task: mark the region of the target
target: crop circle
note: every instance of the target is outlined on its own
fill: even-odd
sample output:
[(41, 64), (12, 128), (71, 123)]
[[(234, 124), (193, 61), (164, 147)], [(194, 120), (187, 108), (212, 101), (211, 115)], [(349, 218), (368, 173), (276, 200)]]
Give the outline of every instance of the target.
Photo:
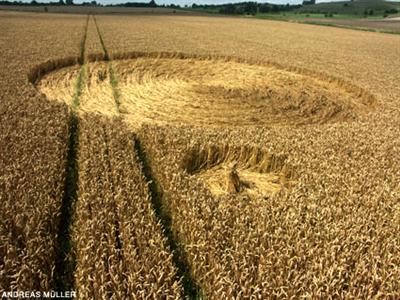
[[(127, 122), (136, 126), (144, 123), (167, 124), (184, 124), (204, 126), (286, 125), (300, 125), (353, 120), (359, 115), (370, 110), (374, 102), (371, 95), (359, 88), (327, 76), (295, 69), (286, 69), (273, 64), (249, 62), (226, 58), (178, 57), (164, 55), (159, 57), (145, 56), (128, 59), (115, 60), (111, 63), (112, 69), (104, 62), (91, 62), (86, 65), (87, 81), (82, 93), (81, 110), (109, 115), (115, 114), (115, 94), (112, 89), (116, 90), (119, 104), (118, 113), (123, 114)], [(38, 84), (38, 88), (50, 98), (61, 100), (71, 96), (74, 85), (72, 81), (78, 72), (77, 67), (72, 66), (47, 74)]]

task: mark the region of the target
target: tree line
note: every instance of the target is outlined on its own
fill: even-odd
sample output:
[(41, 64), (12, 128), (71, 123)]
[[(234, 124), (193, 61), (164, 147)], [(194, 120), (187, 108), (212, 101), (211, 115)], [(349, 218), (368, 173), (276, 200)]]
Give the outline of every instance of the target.
[[(47, 3), (36, 1), (38, 0), (33, 0), (30, 2), (14, 1), (2, 0), (1, 2), (0, 0), (0, 5), (6, 5), (29, 6), (36, 6), (40, 5), (47, 6), (73, 5), (78, 5), (105, 6), (112, 6), (135, 7), (165, 7), (164, 5), (160, 6), (156, 4), (155, 0), (149, 0), (151, 1), (147, 3), (145, 2), (130, 2), (118, 4), (103, 5), (94, 0), (89, 2), (84, 2), (80, 4), (77, 4), (73, 2), (75, 0), (61, 0), (53, 2), (45, 2)], [(176, 5), (175, 5), (171, 5), (168, 7), (180, 7)]]
[(218, 5), (203, 5), (193, 4), (191, 9), (200, 9), (217, 12), (221, 14), (236, 14), (240, 15), (243, 14), (254, 15), (258, 13), (265, 13), (284, 12), (294, 10), (302, 6), (302, 5), (279, 4), (263, 3), (259, 3), (250, 1), (250, 2), (231, 3)]

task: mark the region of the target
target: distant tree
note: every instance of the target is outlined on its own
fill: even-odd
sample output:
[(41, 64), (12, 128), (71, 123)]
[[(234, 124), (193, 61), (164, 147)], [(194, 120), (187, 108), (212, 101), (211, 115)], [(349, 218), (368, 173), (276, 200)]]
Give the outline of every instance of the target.
[(58, 4), (61, 5), (65, 5), (65, 2), (63, 0), (59, 0)]
[(304, 5), (312, 5), (316, 3), (316, 0), (305, 0), (301, 3)]
[(66, 5), (74, 5), (73, 0), (66, 0)]
[(157, 7), (157, 5), (155, 1), (156, 0), (150, 0), (149, 5), (149, 7)]
[(271, 9), (269, 4), (261, 4), (259, 7), (259, 12), (262, 13), (268, 13), (272, 10)]
[(210, 9), (214, 10), (217, 9), (220, 14), (243, 14), (254, 15), (258, 13), (258, 12), (262, 13), (286, 11), (293, 11), (301, 7), (301, 5), (294, 5), (286, 4), (282, 5), (274, 4), (262, 3), (258, 3), (254, 1), (246, 1), (248, 2), (231, 3), (219, 5), (204, 5), (192, 4), (192, 8)]
[(395, 14), (399, 12), (396, 8), (389, 8), (391, 9), (386, 9), (385, 12), (385, 14)]
[(32, 0), (30, 4), (33, 5), (37, 5), (38, 4), (36, 0)]
[(244, 13), (254, 15), (257, 13), (258, 9), (258, 7), (257, 2), (246, 2), (244, 5), (243, 9)]
[(219, 9), (219, 13), (224, 14), (236, 14), (238, 13), (235, 5), (233, 4), (228, 4), (223, 6)]
[(279, 6), (277, 5), (273, 5), (272, 8), (272, 12), (276, 13), (280, 11)]

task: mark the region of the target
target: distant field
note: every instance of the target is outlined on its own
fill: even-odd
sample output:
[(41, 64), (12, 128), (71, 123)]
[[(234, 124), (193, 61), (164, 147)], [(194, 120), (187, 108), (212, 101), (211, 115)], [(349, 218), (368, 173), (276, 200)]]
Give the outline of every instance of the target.
[(178, 10), (169, 8), (149, 8), (127, 7), (103, 7), (81, 6), (56, 6), (52, 5), (44, 6), (30, 6), (8, 5), (0, 5), (0, 10), (5, 10), (27, 12), (37, 12), (60, 13), (64, 13), (87, 14), (91, 13), (100, 14), (191, 14), (191, 12), (186, 11), (182, 10)]
[[(298, 20), (302, 20), (310, 18), (319, 19), (327, 18), (327, 15), (324, 13), (307, 13), (289, 12), (285, 12), (283, 13), (279, 13), (257, 14), (256, 16), (261, 18), (282, 19)], [(337, 14), (334, 14), (333, 17), (336, 19), (358, 19), (362, 17), (358, 15)], [(382, 18), (382, 16), (376, 16), (374, 17), (368, 17), (371, 18)]]
[(357, 15), (335, 14), (329, 16), (325, 14), (311, 13), (281, 13), (277, 14), (259, 14), (255, 16), (256, 18), (287, 21), (291, 21), (314, 24), (317, 25), (323, 25), (342, 26), (348, 28), (383, 31), (396, 33), (400, 33), (400, 20), (396, 18), (396, 15), (385, 18), (381, 16), (371, 16), (365, 17)]
[(331, 299), (400, 299), (400, 125), (400, 35), (259, 19), (147, 13), (141, 14), (63, 14), (0, 11), (0, 291), (75, 291), (78, 299)]
[(328, 18), (324, 19), (318, 18), (310, 18), (302, 21), (307, 22), (314, 24), (326, 24), (336, 26), (343, 26), (349, 28), (356, 28), (368, 30), (374, 30), (386, 32), (396, 33), (400, 33), (400, 20), (395, 18), (391, 19), (346, 19)]
[[(350, 28), (381, 31), (386, 32), (400, 33), (400, 20), (392, 19), (388, 18), (384, 19), (382, 15), (375, 15), (366, 17), (358, 14), (335, 14), (329, 17), (324, 13), (301, 13), (300, 9), (299, 12), (271, 13), (260, 13), (254, 16), (242, 16), (238, 15), (237, 17), (265, 19), (287, 21), (293, 21), (320, 25), (341, 26), (346, 28)], [(53, 13), (93, 14), (135, 14), (178, 15), (200, 15), (205, 16), (209, 14), (222, 17), (229, 17), (229, 16), (218, 14), (218, 9), (182, 9), (160, 8), (140, 8), (118, 7), (101, 7), (79, 6), (6, 6), (0, 4), (0, 10), (9, 11), (34, 12)], [(391, 15), (391, 17), (396, 17), (396, 15)]]
[[(285, 12), (271, 13), (258, 13), (254, 15), (230, 15), (233, 16), (247, 18), (254, 18), (275, 20), (288, 21), (293, 21), (303, 23), (308, 23), (318, 25), (338, 26), (338, 27), (358, 29), (376, 31), (394, 33), (400, 33), (400, 21), (395, 18), (399, 15), (395, 13), (385, 13), (386, 10), (392, 8), (398, 8), (400, 12), (400, 3), (386, 3), (378, 5), (362, 1), (358, 2), (346, 2), (322, 3), (315, 5), (306, 5), (299, 9)], [(184, 9), (184, 11), (201, 14), (211, 14), (221, 16), (228, 16), (223, 14), (219, 14), (218, 8), (209, 8), (207, 9), (201, 8), (195, 9)], [(370, 8), (375, 9), (372, 14), (369, 14)], [(342, 8), (345, 3), (349, 6)], [(366, 7), (369, 7), (366, 11)]]
[(367, 10), (367, 15), (371, 9), (374, 16), (375, 15), (384, 15), (385, 11), (389, 10), (393, 8), (400, 8), (400, 2), (391, 2), (380, 0), (358, 0), (354, 1), (349, 1), (327, 2), (318, 3), (314, 5), (305, 5), (298, 10), (299, 12), (308, 13), (330, 13), (356, 15), (363, 16)]

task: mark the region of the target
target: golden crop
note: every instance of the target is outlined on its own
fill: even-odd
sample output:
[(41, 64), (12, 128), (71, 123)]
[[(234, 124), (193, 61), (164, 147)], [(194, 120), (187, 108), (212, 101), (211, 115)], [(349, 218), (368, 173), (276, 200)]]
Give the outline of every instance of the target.
[(82, 299), (114, 297), (124, 299), (136, 295), (139, 299), (149, 295), (156, 299), (178, 299), (180, 295), (180, 285), (175, 279), (176, 272), (160, 225), (156, 218), (149, 199), (149, 191), (134, 149), (134, 140), (121, 122), (116, 121), (111, 124), (105, 118), (88, 116), (80, 120), (79, 155), (79, 195), (76, 206), (73, 239), (76, 255), (75, 284), (77, 292)]
[(41, 15), (30, 13), (0, 13), (0, 26), (4, 29), (0, 41), (0, 119), (0, 291), (25, 290), (75, 289), (79, 298), (141, 299), (148, 297), (159, 299), (170, 298), (238, 299), (301, 298), (395, 299), (400, 297), (400, 121), (399, 113), (400, 89), (400, 36), (261, 20), (184, 16), (107, 16)]
[[(0, 214), (0, 291), (49, 290), (53, 284), (54, 263), (57, 250), (56, 243), (61, 204), (63, 196), (65, 168), (67, 152), (68, 116), (67, 107), (53, 102), (48, 102), (43, 95), (39, 95), (33, 86), (28, 83), (27, 76), (32, 68), (37, 65), (43, 53), (48, 53), (46, 58), (41, 60), (71, 57), (78, 54), (80, 37), (83, 27), (84, 17), (66, 16), (59, 18), (51, 16), (45, 21), (29, 14), (23, 17), (1, 13), (0, 24), (3, 31), (1, 36), (0, 107), (0, 196), (1, 203)], [(51, 39), (48, 32), (49, 22), (61, 32), (56, 38)], [(25, 28), (32, 28), (36, 40), (27, 32)], [(38, 45), (37, 40), (43, 41)]]

